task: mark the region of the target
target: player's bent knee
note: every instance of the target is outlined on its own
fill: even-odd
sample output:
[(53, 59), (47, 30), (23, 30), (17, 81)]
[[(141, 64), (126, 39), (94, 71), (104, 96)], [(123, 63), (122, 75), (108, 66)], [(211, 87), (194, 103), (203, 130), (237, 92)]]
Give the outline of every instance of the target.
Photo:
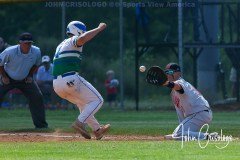
[(104, 102), (103, 98), (97, 98), (99, 99), (95, 101), (97, 105), (97, 108), (101, 108)]
[(101, 104), (99, 105), (103, 105), (104, 101), (103, 97), (101, 96), (97, 98), (97, 101)]
[(104, 101), (105, 100), (101, 99), (99, 101), (99, 106), (101, 107), (103, 105)]

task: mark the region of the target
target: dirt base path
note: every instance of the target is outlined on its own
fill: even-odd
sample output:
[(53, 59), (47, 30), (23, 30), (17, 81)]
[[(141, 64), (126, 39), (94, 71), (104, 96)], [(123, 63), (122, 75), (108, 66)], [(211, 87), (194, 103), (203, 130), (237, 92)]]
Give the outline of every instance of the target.
[[(93, 136), (91, 140), (84, 139), (81, 135), (73, 133), (0, 133), (0, 142), (39, 142), (58, 141), (88, 141), (95, 140), (95, 136), (94, 138)], [(103, 141), (137, 141), (141, 140), (148, 141), (162, 141), (164, 138), (161, 136), (151, 136), (133, 135), (106, 135), (100, 140)]]

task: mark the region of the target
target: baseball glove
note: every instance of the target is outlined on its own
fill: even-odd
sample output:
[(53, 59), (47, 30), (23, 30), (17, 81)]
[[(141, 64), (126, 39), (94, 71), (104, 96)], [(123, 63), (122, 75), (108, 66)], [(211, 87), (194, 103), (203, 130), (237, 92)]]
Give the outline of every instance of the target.
[(167, 81), (167, 76), (163, 70), (158, 66), (153, 66), (149, 68), (147, 72), (146, 78), (146, 82), (154, 85), (161, 86)]

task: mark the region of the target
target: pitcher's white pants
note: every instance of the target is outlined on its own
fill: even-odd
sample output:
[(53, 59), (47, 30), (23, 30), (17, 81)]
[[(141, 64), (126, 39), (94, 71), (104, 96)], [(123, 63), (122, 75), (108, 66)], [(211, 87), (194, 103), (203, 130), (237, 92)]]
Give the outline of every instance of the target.
[(82, 77), (78, 74), (76, 73), (75, 75), (71, 75), (64, 77), (60, 76), (56, 77), (58, 78), (53, 80), (53, 84), (54, 90), (60, 97), (65, 99), (74, 104), (76, 104), (79, 109), (81, 113), (78, 117), (79, 121), (83, 123), (87, 123), (92, 129), (94, 131), (95, 131), (100, 128), (100, 125), (94, 116), (94, 115), (101, 107), (103, 103), (103, 99), (99, 92), (87, 81)]

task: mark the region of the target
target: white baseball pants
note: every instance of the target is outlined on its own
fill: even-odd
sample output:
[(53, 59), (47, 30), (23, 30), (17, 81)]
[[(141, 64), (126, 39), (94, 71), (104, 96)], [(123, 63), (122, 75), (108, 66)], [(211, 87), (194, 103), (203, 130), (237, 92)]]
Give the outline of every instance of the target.
[(76, 74), (63, 77), (58, 75), (57, 79), (53, 79), (53, 86), (55, 91), (60, 97), (65, 99), (74, 104), (78, 107), (80, 111), (80, 115), (78, 117), (79, 121), (83, 123), (87, 123), (92, 129), (94, 131), (95, 131), (100, 128), (100, 125), (94, 116), (94, 115), (101, 107), (103, 103), (103, 99), (99, 92), (87, 81), (82, 77), (78, 74), (76, 72)]
[(182, 135), (183, 136), (195, 137), (197, 139), (204, 139), (205, 137), (205, 133), (201, 132), (200, 131), (203, 125), (210, 124), (212, 120), (212, 111), (210, 110), (206, 111), (201, 111), (193, 114), (185, 118), (178, 126), (174, 131), (173, 134), (174, 137), (178, 137), (181, 139)]

